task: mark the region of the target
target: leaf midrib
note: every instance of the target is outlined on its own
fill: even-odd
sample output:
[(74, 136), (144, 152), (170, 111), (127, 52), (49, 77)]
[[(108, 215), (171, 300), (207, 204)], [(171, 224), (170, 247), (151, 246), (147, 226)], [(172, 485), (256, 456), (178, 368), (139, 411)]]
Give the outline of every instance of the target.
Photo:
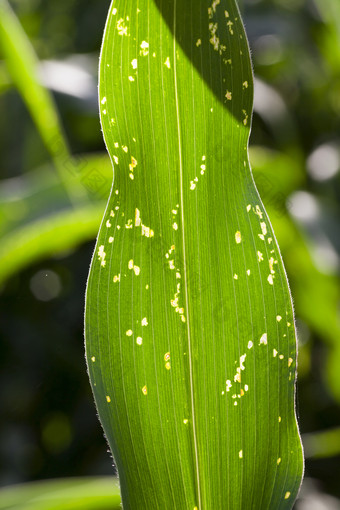
[(190, 398), (191, 402), (191, 410), (193, 437), (194, 454), (197, 491), (198, 502), (197, 500), (198, 510), (201, 510), (201, 500), (200, 477), (198, 457), (198, 451), (196, 429), (194, 393), (192, 358), (192, 353), (190, 327), (189, 301), (188, 297), (187, 278), (186, 252), (185, 235), (185, 230), (183, 180), (183, 167), (182, 144), (180, 120), (178, 91), (177, 84), (177, 66), (176, 43), (176, 20), (177, 0), (174, 0), (173, 23), (173, 29), (174, 33), (173, 40), (174, 83), (176, 110), (177, 131), (178, 139), (179, 170), (180, 176), (180, 194), (182, 233), (182, 245), (184, 282), (185, 296), (186, 320), (188, 341), (189, 365)]

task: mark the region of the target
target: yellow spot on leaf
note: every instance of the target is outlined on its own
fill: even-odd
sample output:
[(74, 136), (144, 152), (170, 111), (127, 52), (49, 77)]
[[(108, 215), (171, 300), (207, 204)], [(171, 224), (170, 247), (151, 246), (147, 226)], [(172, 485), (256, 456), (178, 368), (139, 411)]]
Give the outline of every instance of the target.
[(242, 240), (241, 232), (239, 231), (238, 230), (235, 234), (235, 240), (237, 244), (240, 244)]
[(148, 325), (148, 321), (146, 317), (145, 316), (142, 320), (142, 326), (147, 326)]
[(260, 345), (262, 344), (267, 345), (268, 341), (267, 340), (267, 333), (265, 333), (261, 336), (260, 341)]
[(289, 499), (289, 498), (291, 494), (289, 491), (287, 491), (284, 497), (285, 500)]
[(274, 281), (273, 280), (273, 276), (274, 275), (270, 274), (267, 279), (269, 284), (272, 285), (273, 285)]
[(125, 25), (124, 20), (125, 19), (121, 18), (117, 21), (117, 23), (116, 27), (119, 35), (122, 36), (128, 36), (128, 27)]
[(146, 397), (147, 393), (147, 386), (145, 385), (142, 389), (142, 392)]
[(138, 345), (142, 345), (143, 342), (142, 337), (138, 336), (136, 340), (136, 342)]
[(149, 43), (143, 40), (140, 46), (141, 50), (140, 49), (140, 54), (143, 56), (147, 56), (149, 52)]
[(92, 362), (95, 362), (96, 360), (95, 356), (92, 356), (91, 359)]
[(166, 60), (164, 63), (164, 66), (165, 64), (167, 68), (170, 69), (171, 65), (170, 63), (170, 59), (168, 56)]
[(240, 450), (239, 453), (239, 458), (242, 459), (243, 457), (243, 450)]
[(232, 100), (232, 92), (231, 92), (227, 90), (225, 96), (227, 100)]
[(111, 401), (111, 400), (110, 396), (106, 396), (106, 399), (109, 404)]
[(133, 333), (134, 332), (130, 329), (126, 331), (126, 336), (131, 337)]
[(105, 260), (106, 254), (104, 250), (104, 245), (101, 245), (98, 250), (98, 258), (101, 263), (101, 266), (105, 268), (106, 262)]

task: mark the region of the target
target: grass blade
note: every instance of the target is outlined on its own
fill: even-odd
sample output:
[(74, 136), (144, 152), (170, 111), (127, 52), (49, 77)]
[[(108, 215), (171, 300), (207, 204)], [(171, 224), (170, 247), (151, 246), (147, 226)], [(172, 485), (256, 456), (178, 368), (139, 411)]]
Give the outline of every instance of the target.
[(0, 45), (5, 58), (9, 73), (25, 102), (36, 125), (44, 144), (52, 157), (61, 180), (72, 201), (85, 196), (84, 191), (81, 187), (77, 188), (77, 195), (74, 188), (69, 183), (69, 174), (67, 166), (71, 158), (67, 144), (53, 98), (47, 89), (41, 85), (38, 69), (38, 59), (30, 42), (7, 0), (0, 0)]

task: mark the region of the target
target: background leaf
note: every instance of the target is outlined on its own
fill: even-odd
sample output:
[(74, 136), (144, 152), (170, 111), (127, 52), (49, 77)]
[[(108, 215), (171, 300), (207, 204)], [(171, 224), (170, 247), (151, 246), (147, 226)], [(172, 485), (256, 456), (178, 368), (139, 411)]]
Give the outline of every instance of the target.
[(124, 508), (217, 508), (291, 509), (301, 481), (303, 461), (294, 408), (296, 353), (293, 311), (284, 269), (272, 229), (254, 185), (249, 168), (247, 149), (252, 110), (253, 82), (247, 42), (236, 3), (232, 0), (192, 3), (142, 1), (138, 3), (113, 1), (108, 18), (102, 51), (100, 77), (100, 109), (105, 140), (114, 165), (115, 180), (94, 253), (87, 291), (86, 321), (87, 361), (99, 413), (119, 471)]
[(22, 485), (0, 490), (0, 509), (27, 510), (74, 510), (78, 509), (95, 510), (115, 510), (121, 508), (118, 484), (113, 481), (111, 477), (94, 478), (83, 478), (63, 479)]

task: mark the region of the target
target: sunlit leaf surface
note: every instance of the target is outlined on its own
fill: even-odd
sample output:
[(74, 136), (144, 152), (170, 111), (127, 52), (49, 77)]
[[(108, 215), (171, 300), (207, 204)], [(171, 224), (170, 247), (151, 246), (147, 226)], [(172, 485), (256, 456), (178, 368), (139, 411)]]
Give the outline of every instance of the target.
[(27, 510), (115, 510), (121, 509), (119, 491), (117, 482), (108, 477), (96, 478), (83, 478), (74, 478), (54, 480), (50, 480), (5, 487), (0, 490), (0, 509)]
[(104, 136), (114, 167), (114, 184), (98, 238), (88, 283), (86, 315), (86, 350), (91, 381), (100, 416), (119, 471), (124, 509), (270, 510), (292, 508), (301, 481), (303, 462), (295, 415), (294, 392), (296, 366), (296, 342), (291, 300), (284, 269), (272, 229), (252, 179), (248, 161), (248, 142), (252, 113), (253, 81), (247, 41), (235, 0), (198, 1), (116, 0), (111, 5), (103, 42), (100, 72), (100, 109)]

